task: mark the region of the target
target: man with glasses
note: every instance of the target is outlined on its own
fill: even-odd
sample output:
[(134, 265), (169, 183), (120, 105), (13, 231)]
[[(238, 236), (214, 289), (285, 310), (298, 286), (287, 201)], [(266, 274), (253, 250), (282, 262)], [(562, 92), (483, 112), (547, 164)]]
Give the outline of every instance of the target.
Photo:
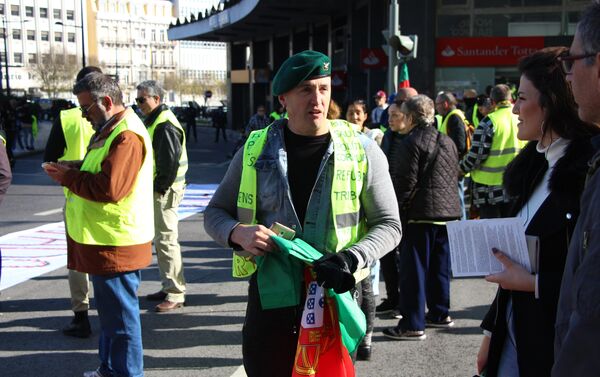
[[(90, 139), (95, 132), (92, 125), (84, 117), (88, 110), (79, 107), (60, 111), (59, 116), (55, 118), (47, 142), (43, 158), (44, 162), (68, 161), (79, 163), (85, 156)], [(88, 338), (91, 334), (91, 326), (88, 318), (89, 302), (89, 278), (87, 273), (83, 273), (69, 268), (68, 277), (72, 309), (74, 313), (71, 323), (62, 330), (64, 335), (82, 338)], [(94, 72), (102, 73), (100, 67), (88, 66), (80, 70), (76, 77), (76, 83), (88, 74)], [(65, 197), (68, 190), (64, 188)]]
[(155, 234), (154, 243), (162, 286), (161, 290), (145, 297), (151, 301), (162, 301), (154, 308), (158, 312), (167, 312), (184, 306), (186, 285), (183, 270), (183, 264), (180, 247), (178, 240), (178, 220), (177, 209), (184, 195), (185, 185), (185, 177), (188, 167), (185, 132), (174, 114), (162, 101), (165, 93), (162, 87), (154, 80), (147, 80), (137, 85), (137, 96), (136, 101), (145, 118), (144, 123), (151, 137), (154, 153), (154, 214)]
[(84, 377), (143, 376), (143, 353), (139, 307), (137, 292), (141, 277), (140, 270), (151, 264), (154, 232), (152, 198), (153, 168), (151, 140), (145, 127), (133, 110), (124, 107), (121, 92), (116, 81), (105, 75), (93, 72), (87, 75), (75, 84), (73, 92), (77, 97), (85, 117), (92, 125), (96, 132), (92, 138), (86, 154), (81, 164), (49, 163), (44, 167), (48, 175), (55, 181), (69, 189), (65, 209), (68, 261), (68, 268), (90, 274), (94, 289), (95, 301), (101, 325), (99, 344), (100, 367), (96, 370), (84, 373)]
[[(596, 350), (600, 333), (600, 242), (598, 241), (600, 225), (600, 175), (597, 171), (600, 166), (600, 136), (595, 136), (591, 143), (598, 149), (590, 164), (586, 187), (581, 198), (581, 212), (571, 240), (561, 287), (555, 330), (555, 361), (552, 373), (552, 377), (571, 376), (588, 376), (597, 375), (600, 368), (600, 359)], [(583, 13), (570, 48), (569, 54), (560, 58), (578, 106), (579, 118), (600, 127), (600, 1), (595, 0)]]

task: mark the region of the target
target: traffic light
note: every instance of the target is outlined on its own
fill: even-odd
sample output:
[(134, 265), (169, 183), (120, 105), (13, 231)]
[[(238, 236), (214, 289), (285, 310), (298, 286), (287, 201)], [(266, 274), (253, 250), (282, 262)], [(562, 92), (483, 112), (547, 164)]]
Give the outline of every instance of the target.
[(394, 34), (388, 38), (388, 43), (391, 48), (393, 52), (395, 52), (397, 57), (400, 62), (405, 62), (409, 60), (416, 59), (417, 55), (418, 35), (404, 35)]

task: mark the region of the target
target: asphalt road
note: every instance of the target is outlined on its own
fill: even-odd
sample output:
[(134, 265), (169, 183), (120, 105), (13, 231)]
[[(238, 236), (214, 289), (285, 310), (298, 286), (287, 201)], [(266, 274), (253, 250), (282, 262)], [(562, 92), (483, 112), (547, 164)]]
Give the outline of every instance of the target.
[[(186, 306), (179, 311), (163, 314), (153, 313), (153, 305), (142, 297), (160, 289), (156, 263), (142, 272), (143, 280), (139, 293), (142, 318), (146, 376), (207, 376), (216, 377), (243, 376), (241, 354), (241, 329), (244, 317), (247, 283), (232, 279), (230, 272), (230, 251), (220, 248), (204, 233), (202, 213), (180, 222), (180, 237), (184, 258), (187, 287)], [(81, 376), (83, 371), (95, 369), (98, 363), (97, 350), (99, 322), (93, 309), (91, 320), (94, 334), (89, 340), (64, 337), (60, 331), (71, 319), (66, 267), (2, 291), (0, 298), (0, 376), (54, 376)], [(357, 362), (357, 376), (450, 376), (471, 377), (475, 372), (474, 362), (481, 336), (478, 325), (494, 295), (495, 287), (480, 279), (457, 279), (452, 282), (452, 314), (457, 324), (453, 329), (427, 330), (428, 338), (421, 342), (388, 341), (381, 333), (382, 328), (394, 325), (396, 320), (378, 318), (374, 336), (373, 357), (370, 362)], [(63, 203), (62, 190), (51, 182), (40, 169), (41, 153), (18, 157), (14, 181), (0, 209), (0, 235), (62, 220), (60, 211), (42, 217), (33, 214), (60, 209)], [(227, 168), (227, 156), (234, 142), (215, 144), (212, 128), (199, 128), (199, 142), (189, 144), (190, 167), (187, 180), (192, 183), (218, 183)]]

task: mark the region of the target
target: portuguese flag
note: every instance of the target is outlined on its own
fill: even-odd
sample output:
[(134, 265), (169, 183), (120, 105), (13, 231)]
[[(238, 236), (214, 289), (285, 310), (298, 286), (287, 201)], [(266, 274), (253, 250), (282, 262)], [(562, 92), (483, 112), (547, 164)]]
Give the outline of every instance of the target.
[(399, 67), (399, 77), (398, 82), (399, 80), (398, 88), (405, 88), (410, 87), (409, 75), (407, 65), (406, 63), (401, 63)]

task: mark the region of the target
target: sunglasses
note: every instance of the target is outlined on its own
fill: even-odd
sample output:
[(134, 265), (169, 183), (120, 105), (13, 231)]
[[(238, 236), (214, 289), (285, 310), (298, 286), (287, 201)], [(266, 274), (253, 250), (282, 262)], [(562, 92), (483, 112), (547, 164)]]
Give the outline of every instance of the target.
[(582, 54), (570, 55), (568, 51), (566, 51), (558, 57), (559, 62), (560, 60), (562, 70), (564, 74), (570, 74), (574, 65), (575, 61), (595, 56), (597, 54), (596, 52), (592, 53), (586, 53)]
[(147, 98), (154, 97), (149, 95), (148, 96), (144, 96), (135, 98), (136, 103), (140, 104), (144, 104), (147, 100)]
[(91, 110), (93, 106), (97, 105), (97, 103), (95, 102), (86, 107), (85, 108), (80, 106), (79, 108), (83, 116), (84, 116), (88, 115), (90, 110)]

